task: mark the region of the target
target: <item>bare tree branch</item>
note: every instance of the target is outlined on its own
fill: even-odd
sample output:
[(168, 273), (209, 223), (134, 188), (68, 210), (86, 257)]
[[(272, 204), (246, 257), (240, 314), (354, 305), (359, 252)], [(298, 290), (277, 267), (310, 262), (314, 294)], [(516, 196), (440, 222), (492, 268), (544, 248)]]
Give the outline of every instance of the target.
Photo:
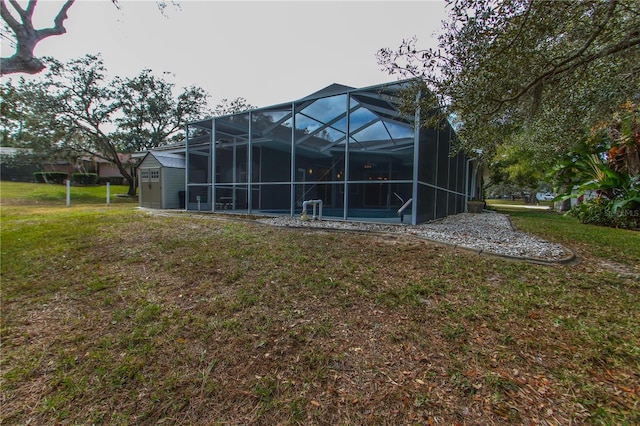
[[(38, 30), (37, 33), (41, 35), (41, 39), (43, 39), (50, 36), (63, 34), (67, 31), (64, 27), (64, 22), (67, 18), (67, 12), (69, 8), (73, 5), (74, 0), (68, 0), (55, 18), (54, 21), (55, 26), (52, 28)], [(61, 28), (63, 31), (59, 32)]]
[(16, 0), (9, 0), (9, 2), (20, 17), (20, 22), (12, 15), (7, 6), (5, 0), (0, 0), (0, 15), (14, 33), (16, 38), (16, 51), (13, 56), (0, 58), (0, 75), (16, 73), (21, 72), (30, 74), (34, 74), (42, 71), (45, 67), (41, 60), (34, 56), (34, 49), (39, 42), (48, 37), (67, 33), (63, 23), (67, 18), (67, 12), (76, 0), (66, 0), (54, 20), (54, 26), (50, 28), (35, 30), (33, 26), (32, 17), (37, 5), (37, 0), (30, 0), (25, 10)]
[(14, 32), (18, 32), (20, 28), (20, 24), (7, 9), (6, 5), (4, 0), (0, 0), (0, 15), (2, 18)]

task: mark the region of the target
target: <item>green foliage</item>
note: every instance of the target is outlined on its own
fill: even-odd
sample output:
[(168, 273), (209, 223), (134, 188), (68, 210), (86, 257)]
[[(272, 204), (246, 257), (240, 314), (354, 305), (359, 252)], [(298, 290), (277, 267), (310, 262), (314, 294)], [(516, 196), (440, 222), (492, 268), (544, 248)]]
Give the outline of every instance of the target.
[(110, 133), (105, 129), (114, 124), (115, 116), (119, 109), (119, 101), (113, 85), (106, 80), (106, 69), (100, 56), (92, 55), (86, 55), (85, 57), (71, 60), (66, 63), (62, 63), (51, 59), (49, 63), (49, 71), (46, 75), (46, 80), (41, 83), (46, 89), (49, 102), (56, 114), (58, 125), (66, 131), (65, 144), (77, 151), (86, 153), (106, 160), (116, 165), (123, 176), (133, 185), (133, 177), (126, 166), (122, 163)]
[(74, 163), (79, 154), (62, 142), (67, 134), (56, 119), (56, 111), (44, 86), (37, 81), (30, 81), (20, 78), (15, 82), (8, 80), (0, 86), (0, 123), (1, 145), (23, 148), (20, 153), (13, 159), (19, 164), (35, 164), (45, 161), (54, 162), (58, 160), (67, 161)]
[(113, 185), (120, 185), (124, 182), (122, 177), (98, 177), (97, 182), (97, 183), (101, 185), (105, 185), (109, 183)]
[[(586, 199), (572, 208), (570, 214), (577, 218), (583, 223), (590, 223), (623, 228), (638, 228), (640, 224), (640, 176), (631, 177), (626, 174), (621, 174), (614, 171), (595, 154), (591, 154), (583, 158), (577, 159), (572, 166), (567, 166), (558, 173), (567, 170), (566, 178), (571, 179), (572, 184), (566, 186), (564, 195), (560, 196), (560, 200), (582, 197)], [(594, 193), (596, 198), (590, 198)]]
[(257, 108), (256, 107), (248, 103), (247, 100), (239, 96), (238, 98), (231, 100), (225, 98), (220, 101), (216, 106), (214, 112), (214, 116), (220, 116), (238, 113), (250, 110)]
[[(636, 229), (640, 228), (640, 209), (619, 208), (619, 204), (615, 201), (602, 198), (598, 198), (578, 204), (569, 211), (569, 215), (575, 217), (582, 223), (588, 224), (589, 223), (625, 229)], [(636, 198), (640, 203), (640, 197)]]
[(63, 184), (66, 179), (68, 178), (68, 174), (63, 172), (34, 172), (33, 175), (36, 182), (41, 183), (48, 183)]
[(535, 150), (527, 143), (527, 139), (525, 135), (521, 135), (513, 142), (499, 146), (493, 159), (489, 164), (490, 175), (488, 181), (485, 185), (485, 190), (499, 186), (510, 189), (511, 194), (516, 193), (524, 194), (528, 193), (531, 199), (525, 201), (534, 201), (536, 192), (546, 186), (544, 182), (545, 176), (544, 170), (548, 167), (548, 161), (536, 160)]
[(577, 198), (592, 192), (599, 196), (603, 196), (610, 200), (619, 199), (633, 201), (637, 195), (637, 177), (633, 178), (627, 175), (616, 172), (596, 153), (587, 153), (581, 154), (572, 151), (573, 160), (562, 161), (553, 171), (556, 175), (556, 179), (561, 179), (565, 184), (565, 195), (561, 198)]
[(73, 181), (79, 184), (96, 184), (98, 181), (98, 174), (94, 173), (73, 173), (72, 176)]
[(118, 148), (123, 152), (134, 152), (154, 148), (183, 138), (184, 125), (188, 122), (197, 120), (207, 113), (206, 107), (208, 95), (203, 89), (195, 86), (185, 88), (178, 96), (174, 96), (175, 85), (161, 78), (154, 76), (150, 70), (145, 69), (136, 77), (128, 79), (117, 79), (113, 82), (119, 99), (122, 116), (116, 120), (118, 129), (114, 136), (118, 139)]
[(423, 89), (431, 89), (435, 95), (422, 98), (422, 110), (438, 110), (444, 118), (454, 113), (460, 124), (458, 133), (462, 147), (468, 150), (481, 148), (486, 158), (492, 158), (498, 146), (526, 133), (527, 141), (537, 158), (552, 158), (566, 151), (595, 123), (612, 114), (622, 104), (637, 95), (640, 84), (638, 69), (640, 61), (640, 34), (637, 30), (640, 3), (633, 0), (551, 2), (532, 0), (509, 0), (497, 2), (490, 0), (448, 0), (450, 15), (436, 49), (420, 50), (416, 38), (404, 40), (397, 50), (381, 49), (378, 53), (378, 62), (390, 72), (419, 77)]
[(27, 82), (20, 79), (16, 85), (9, 81), (2, 85), (2, 118), (0, 122), (3, 146), (13, 146), (27, 148), (31, 156), (49, 160), (64, 159), (72, 163), (82, 154), (103, 159), (117, 166), (121, 174), (130, 184), (130, 194), (135, 195), (134, 177), (130, 172), (133, 163), (125, 163), (120, 153), (148, 149), (168, 143), (181, 136), (186, 122), (199, 119), (206, 113), (207, 94), (200, 88), (193, 86), (185, 89), (174, 96), (174, 85), (144, 70), (136, 78), (108, 80), (107, 72), (100, 55), (88, 55), (64, 63), (48, 58), (48, 71), (44, 79)]
[(8, 81), (1, 85), (0, 86), (0, 123), (1, 129), (0, 138), (1, 146), (12, 146), (11, 139), (11, 132), (17, 130), (16, 124), (19, 118), (19, 111), (18, 104), (19, 100), (17, 88), (13, 85), (11, 81)]
[(591, 223), (624, 228), (637, 228), (640, 221), (640, 149), (640, 126), (637, 122), (637, 109), (630, 104), (621, 111), (626, 115), (598, 128), (593, 129), (590, 137), (584, 139), (552, 169), (551, 176), (563, 190), (560, 200), (575, 198), (584, 198), (584, 202), (574, 207), (570, 213), (584, 223)]

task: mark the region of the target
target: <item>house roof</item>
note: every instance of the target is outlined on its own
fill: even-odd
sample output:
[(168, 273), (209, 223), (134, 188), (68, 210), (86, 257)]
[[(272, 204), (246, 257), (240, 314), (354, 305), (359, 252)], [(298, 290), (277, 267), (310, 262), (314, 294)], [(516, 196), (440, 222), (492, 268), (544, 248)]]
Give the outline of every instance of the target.
[[(419, 80), (415, 78), (386, 83), (361, 88), (355, 88), (340, 84), (334, 83), (303, 98), (293, 101), (293, 103), (311, 103), (316, 100), (336, 95), (351, 93), (360, 96), (359, 102), (364, 103), (369, 103), (380, 104), (380, 99), (375, 99), (384, 96), (385, 100), (382, 102), (387, 106), (389, 103), (389, 99), (394, 98), (398, 92), (414, 82)], [(247, 111), (216, 117), (210, 117), (205, 119), (192, 122), (187, 124), (201, 128), (211, 130), (212, 126), (212, 118), (219, 119), (247, 113)], [(253, 109), (253, 112), (257, 112), (291, 106), (292, 102)], [(369, 100), (364, 99), (366, 96)]]
[(345, 93), (356, 89), (353, 87), (347, 86), (335, 83), (330, 85), (303, 98), (302, 97), (301, 101), (314, 99), (331, 96), (333, 95)]
[(13, 157), (17, 155), (18, 154), (27, 154), (32, 153), (30, 149), (23, 148), (7, 147), (0, 147), (0, 156), (3, 157)]
[[(85, 161), (91, 161), (96, 163), (109, 164), (113, 164), (113, 162), (101, 157), (90, 155), (86, 155), (80, 158)], [(128, 153), (117, 153), (117, 155), (122, 164), (127, 165), (125, 164), (130, 164), (134, 163), (132, 154)]]

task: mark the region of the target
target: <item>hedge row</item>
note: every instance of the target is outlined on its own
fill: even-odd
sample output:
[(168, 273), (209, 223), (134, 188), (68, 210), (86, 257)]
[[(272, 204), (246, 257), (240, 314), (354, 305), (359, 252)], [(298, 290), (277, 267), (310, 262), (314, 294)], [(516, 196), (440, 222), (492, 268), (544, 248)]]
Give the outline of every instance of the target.
[(50, 183), (63, 184), (66, 179), (68, 179), (68, 174), (63, 172), (34, 172), (33, 175), (36, 182), (41, 183)]
[(126, 180), (122, 177), (99, 177), (97, 181), (98, 184), (102, 185), (106, 185), (106, 183), (109, 183), (113, 185), (122, 185), (127, 184)]
[[(79, 184), (90, 185), (98, 183), (99, 184), (105, 184), (109, 182), (112, 184), (123, 184), (123, 177), (100, 177), (95, 173), (72, 173), (72, 181)], [(69, 177), (67, 173), (63, 172), (34, 172), (33, 176), (36, 182), (43, 183), (48, 183), (63, 184)]]
[(96, 184), (98, 180), (98, 174), (94, 173), (73, 173), (72, 176), (73, 182), (75, 182), (79, 184), (85, 184), (87, 185)]

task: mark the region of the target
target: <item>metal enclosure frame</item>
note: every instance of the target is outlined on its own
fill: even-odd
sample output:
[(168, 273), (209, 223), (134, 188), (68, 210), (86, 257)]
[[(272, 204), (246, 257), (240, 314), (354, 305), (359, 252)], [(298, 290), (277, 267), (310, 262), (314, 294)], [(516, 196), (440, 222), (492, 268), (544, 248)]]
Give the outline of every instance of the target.
[[(400, 110), (401, 98), (414, 80), (406, 80), (358, 89), (335, 84), (296, 101), (193, 122), (187, 125), (185, 143), (186, 210), (278, 215), (297, 215), (301, 213), (303, 201), (322, 198), (324, 207), (323, 217), (333, 219), (398, 223), (403, 216), (406, 223), (416, 224), (465, 211), (467, 197), (471, 194), (468, 160), (463, 152), (454, 153), (452, 144), (455, 133), (447, 121), (434, 129), (419, 128), (421, 110), (408, 114)], [(401, 216), (397, 210), (410, 200), (409, 206)]]

